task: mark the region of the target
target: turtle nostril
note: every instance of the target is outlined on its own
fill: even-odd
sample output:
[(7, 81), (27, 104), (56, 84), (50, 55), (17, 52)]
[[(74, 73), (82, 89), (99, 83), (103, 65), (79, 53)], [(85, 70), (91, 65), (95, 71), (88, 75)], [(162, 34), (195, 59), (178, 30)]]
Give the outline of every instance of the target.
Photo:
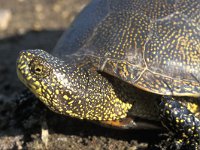
[(25, 55), (26, 50), (21, 50), (23, 51), (20, 51), (19, 55), (22, 56), (20, 55)]
[(36, 68), (36, 71), (39, 72), (42, 70), (40, 68)]

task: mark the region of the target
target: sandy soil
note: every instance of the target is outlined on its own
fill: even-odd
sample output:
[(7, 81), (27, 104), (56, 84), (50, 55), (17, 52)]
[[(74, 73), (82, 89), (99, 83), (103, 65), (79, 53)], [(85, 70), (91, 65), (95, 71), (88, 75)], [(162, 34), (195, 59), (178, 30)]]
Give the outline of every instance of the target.
[(77, 13), (90, 1), (88, 0), (4, 0), (0, 0), (0, 10), (5, 10), (10, 13), (10, 20), (0, 20), (8, 23), (4, 29), (0, 29), (0, 149), (71, 149), (75, 150), (79, 149), (84, 150), (88, 149), (95, 150), (103, 149), (104, 150), (124, 150), (147, 149), (148, 146), (159, 142), (158, 132), (154, 131), (117, 130), (115, 129), (105, 128), (87, 121), (82, 121), (56, 114), (50, 111), (40, 102), (36, 99), (27, 99), (24, 102), (22, 96), (20, 102), (18, 96), (25, 88), (18, 80), (15, 70), (15, 64), (19, 51), (25, 49), (34, 49), (38, 48), (51, 51), (61, 34), (74, 18)]

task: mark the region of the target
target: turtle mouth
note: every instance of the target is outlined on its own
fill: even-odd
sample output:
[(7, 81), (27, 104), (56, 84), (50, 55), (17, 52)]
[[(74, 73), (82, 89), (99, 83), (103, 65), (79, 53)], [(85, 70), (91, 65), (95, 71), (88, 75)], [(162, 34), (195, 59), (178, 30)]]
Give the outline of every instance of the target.
[(29, 63), (31, 62), (32, 58), (26, 51), (21, 51), (17, 60), (16, 66), (17, 70), (16, 68), (17, 75), (20, 81), (28, 88), (37, 96), (39, 97), (41, 94), (41, 92), (37, 92), (42, 90), (40, 90), (41, 88), (39, 82), (36, 82), (32, 75), (30, 71)]
[(21, 51), (17, 60), (16, 68), (17, 70), (17, 75), (21, 82), (23, 82), (27, 87), (27, 82), (26, 80), (29, 73), (28, 65), (27, 60), (26, 54), (25, 51)]

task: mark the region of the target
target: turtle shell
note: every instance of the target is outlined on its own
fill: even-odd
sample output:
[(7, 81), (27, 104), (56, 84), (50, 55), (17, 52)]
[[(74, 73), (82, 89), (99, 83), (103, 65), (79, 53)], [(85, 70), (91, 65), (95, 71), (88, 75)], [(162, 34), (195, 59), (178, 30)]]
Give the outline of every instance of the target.
[(163, 95), (188, 96), (200, 97), (200, 10), (200, 0), (93, 0), (74, 21), (70, 28), (66, 31), (58, 42), (53, 52), (54, 55), (70, 63), (71, 58), (78, 57), (84, 61), (85, 56), (90, 59), (99, 71), (105, 72), (146, 91)]

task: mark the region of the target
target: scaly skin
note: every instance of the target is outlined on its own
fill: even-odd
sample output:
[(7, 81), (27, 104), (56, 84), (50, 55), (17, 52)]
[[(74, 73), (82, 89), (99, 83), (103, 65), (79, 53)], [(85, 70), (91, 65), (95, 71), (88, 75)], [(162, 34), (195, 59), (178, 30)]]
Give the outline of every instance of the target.
[[(200, 119), (199, 112), (200, 112), (199, 108), (199, 104), (197, 99), (193, 99), (192, 102), (189, 102), (189, 98), (187, 102), (183, 100), (178, 100), (175, 98), (171, 97), (163, 96), (160, 105), (160, 117), (162, 122), (164, 126), (168, 128), (169, 131), (173, 134), (176, 147), (176, 149), (179, 149), (183, 147), (181, 146), (187, 146), (185, 147), (191, 146), (191, 149), (198, 149), (199, 142), (200, 138), (200, 122), (199, 117)], [(172, 143), (169, 144), (172, 145)]]
[(68, 65), (44, 51), (40, 50), (29, 50), (21, 52), (20, 56), (17, 63), (17, 72), (20, 79), (40, 100), (52, 110), (56, 112), (74, 117), (81, 119), (96, 120), (117, 120), (126, 117), (128, 111), (132, 106), (132, 104), (121, 101), (117, 96), (111, 84), (103, 77), (95, 71), (83, 69), (85, 67), (79, 68), (75, 65)]

